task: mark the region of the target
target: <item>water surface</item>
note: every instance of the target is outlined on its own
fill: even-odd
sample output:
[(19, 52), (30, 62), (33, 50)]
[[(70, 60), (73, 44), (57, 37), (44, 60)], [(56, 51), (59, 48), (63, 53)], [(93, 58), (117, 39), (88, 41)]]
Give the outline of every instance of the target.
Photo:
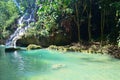
[(0, 58), (0, 80), (118, 80), (120, 76), (120, 61), (117, 59), (115, 59), (107, 55), (95, 54), (90, 54), (70, 52), (65, 53), (65, 52), (52, 51), (52, 50), (41, 49), (41, 50), (22, 51), (17, 51), (4, 54), (6, 55), (1, 55)]

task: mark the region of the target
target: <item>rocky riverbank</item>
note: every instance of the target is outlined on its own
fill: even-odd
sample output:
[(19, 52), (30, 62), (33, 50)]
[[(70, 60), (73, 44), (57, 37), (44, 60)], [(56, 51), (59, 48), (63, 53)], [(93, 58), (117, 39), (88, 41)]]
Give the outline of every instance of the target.
[[(68, 51), (77, 52), (89, 53), (94, 54), (92, 53), (96, 54), (100, 53), (101, 54), (108, 54), (112, 56), (113, 57), (120, 59), (120, 47), (116, 46), (118, 45), (113, 45), (107, 44), (109, 45), (103, 45), (102, 48), (99, 42), (94, 42), (92, 43), (83, 43), (85, 44), (81, 43), (83, 44), (77, 43), (72, 43), (69, 45), (61, 46), (51, 45), (46, 49), (52, 49), (64, 52), (70, 52)], [(26, 49), (29, 50), (40, 49), (45, 47), (42, 46), (33, 44), (29, 44), (31, 45), (28, 45)], [(11, 51), (20, 50), (20, 48), (6, 48), (5, 51)]]
[(110, 44), (102, 46), (102, 48), (99, 42), (93, 42), (95, 43), (87, 44), (73, 43), (69, 45), (64, 46), (60, 46), (52, 45), (47, 48), (50, 49), (54, 49), (55, 50), (67, 52), (68, 51), (78, 52), (91, 53), (95, 53), (98, 54), (96, 53), (104, 54), (108, 54), (112, 56), (112, 57), (119, 58), (120, 60), (120, 48), (118, 46), (114, 45), (110, 45)]

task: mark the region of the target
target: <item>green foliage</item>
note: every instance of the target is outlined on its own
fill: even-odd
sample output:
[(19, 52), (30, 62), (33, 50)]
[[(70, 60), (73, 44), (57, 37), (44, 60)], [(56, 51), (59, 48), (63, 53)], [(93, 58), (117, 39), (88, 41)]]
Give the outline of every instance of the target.
[[(27, 35), (26, 33), (26, 36), (48, 36), (53, 32), (57, 32), (57, 31), (62, 29), (63, 33), (64, 33), (65, 30), (70, 31), (71, 28), (71, 32), (66, 35), (70, 35), (74, 33), (80, 37), (80, 40), (82, 40), (83, 36), (88, 37), (90, 36), (90, 39), (92, 39), (94, 35), (100, 37), (96, 37), (99, 39), (102, 34), (101, 40), (107, 40), (112, 39), (112, 42), (116, 42), (116, 40), (117, 38), (119, 43), (120, 41), (120, 17), (120, 1), (110, 0), (16, 0), (18, 3), (19, 1), (20, 9), (23, 13), (27, 10), (25, 9), (29, 9), (28, 11), (33, 9), (35, 4), (38, 6), (36, 16), (35, 18), (37, 22), (29, 24), (35, 27), (29, 28)], [(4, 38), (10, 34), (12, 32), (8, 29), (13, 29), (14, 26), (12, 26), (15, 21), (18, 17), (19, 10), (18, 9), (13, 1), (14, 0), (0, 0), (0, 37), (1, 39)], [(20, 25), (24, 27), (26, 24), (22, 23), (24, 24)], [(110, 38), (106, 38), (107, 36)], [(75, 36), (71, 37), (74, 38), (74, 37)], [(37, 1), (36, 3), (34, 2)], [(20, 26), (19, 24), (18, 27)]]
[[(116, 42), (116, 37), (118, 37), (118, 33), (119, 29), (115, 26), (118, 21), (118, 18), (116, 22), (115, 18), (117, 14), (119, 17), (120, 12), (119, 11), (120, 7), (120, 3), (119, 1), (109, 0), (96, 0), (98, 1), (90, 0), (86, 0), (82, 1), (76, 0), (53, 0), (49, 1), (49, 0), (44, 1), (38, 0), (37, 3), (37, 4), (39, 7), (38, 11), (37, 12), (38, 18), (38, 22), (36, 24), (36, 30), (40, 31), (40, 35), (45, 35), (49, 34), (52, 30), (55, 31), (53, 30), (59, 29), (59, 27), (61, 23), (59, 22), (60, 18), (64, 23), (65, 15), (69, 16), (68, 15), (72, 14), (73, 17), (74, 15), (74, 20), (71, 18), (74, 22), (73, 23), (77, 25), (78, 22), (82, 27), (82, 24), (87, 24), (89, 18), (89, 26), (86, 27), (91, 29), (88, 31), (92, 33), (91, 37), (95, 35), (93, 33), (92, 35), (93, 28), (100, 29), (95, 31), (98, 32), (100, 31), (101, 32), (96, 35), (102, 34), (102, 40), (106, 40), (105, 36), (109, 36), (109, 38), (114, 39), (113, 41)], [(94, 22), (94, 17), (95, 17), (99, 18), (98, 23)], [(95, 16), (95, 12), (92, 10), (98, 10), (98, 14), (96, 15)], [(75, 6), (76, 8), (75, 4), (76, 4), (78, 9), (78, 14), (76, 11)], [(82, 36), (83, 31), (77, 34), (82, 34), (79, 36)], [(84, 29), (77, 29), (81, 31)], [(114, 35), (116, 36), (113, 38), (110, 36), (115, 36)], [(95, 7), (94, 9), (94, 5), (98, 5)], [(86, 33), (88, 33), (87, 31), (86, 29)], [(78, 16), (75, 15), (79, 14), (78, 15)], [(78, 19), (80, 20), (77, 20)], [(95, 25), (97, 26), (94, 26)]]
[(116, 17), (118, 21), (118, 23), (120, 23), (119, 18), (120, 20), (120, 1), (116, 2), (115, 2), (110, 5), (116, 10)]
[(115, 9), (115, 20), (116, 26), (114, 26), (113, 31), (114, 29), (113, 33), (114, 37), (113, 40), (114, 38), (116, 42), (117, 41), (119, 47), (120, 45), (120, 1), (116, 1), (112, 3), (111, 2), (111, 6)]
[(9, 30), (8, 32), (6, 28), (10, 26), (15, 20), (17, 17), (18, 19), (18, 11), (13, 1), (11, 0), (1, 0), (0, 3), (0, 38), (2, 38), (6, 37), (9, 33)]
[(69, 9), (69, 5), (71, 1), (72, 0), (55, 0), (50, 2), (49, 0), (47, 1), (48, 0), (44, 1), (38, 0), (37, 3), (38, 6), (39, 4), (39, 8), (37, 12), (38, 18), (38, 22), (36, 24), (37, 29), (41, 31), (41, 35), (48, 35), (50, 32), (51, 31), (54, 29), (57, 29), (58, 27), (59, 22), (58, 24), (57, 21), (57, 20), (60, 18), (58, 17), (64, 14), (70, 14), (74, 11), (70, 8)]
[(32, 8), (36, 0), (17, 0), (15, 1), (19, 2), (20, 9), (23, 13), (27, 10), (26, 9), (30, 8), (28, 9)]

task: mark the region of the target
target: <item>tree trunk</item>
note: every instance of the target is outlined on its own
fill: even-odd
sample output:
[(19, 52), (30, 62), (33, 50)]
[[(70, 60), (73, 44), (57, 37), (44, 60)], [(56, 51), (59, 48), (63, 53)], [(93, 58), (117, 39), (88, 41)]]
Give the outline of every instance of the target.
[(80, 36), (80, 25), (79, 14), (78, 7), (77, 3), (75, 3), (76, 15), (77, 21), (78, 33), (78, 39), (79, 43), (81, 39)]
[(105, 10), (104, 8), (102, 11), (101, 9), (101, 43), (100, 48), (101, 46), (101, 53), (102, 51), (103, 42), (104, 32), (105, 20), (105, 13), (106, 15)]
[(88, 38), (90, 43), (91, 41), (91, 18), (92, 16), (91, 9), (92, 5), (91, 7), (92, 1), (90, 0), (90, 7), (88, 17)]

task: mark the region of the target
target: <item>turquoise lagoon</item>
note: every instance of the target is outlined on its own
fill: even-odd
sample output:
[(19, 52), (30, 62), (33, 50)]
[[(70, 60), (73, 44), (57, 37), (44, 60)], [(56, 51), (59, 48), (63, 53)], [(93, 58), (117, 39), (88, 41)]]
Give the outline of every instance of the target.
[[(42, 49), (38, 50), (24, 51), (18, 51), (6, 53), (3, 53), (4, 55), (0, 55), (0, 80), (119, 80), (120, 76), (120, 60), (116, 59), (113, 58), (107, 55), (97, 54), (75, 53), (77, 52), (60, 52), (52, 50)], [(0, 52), (0, 54), (2, 54), (2, 52)]]

